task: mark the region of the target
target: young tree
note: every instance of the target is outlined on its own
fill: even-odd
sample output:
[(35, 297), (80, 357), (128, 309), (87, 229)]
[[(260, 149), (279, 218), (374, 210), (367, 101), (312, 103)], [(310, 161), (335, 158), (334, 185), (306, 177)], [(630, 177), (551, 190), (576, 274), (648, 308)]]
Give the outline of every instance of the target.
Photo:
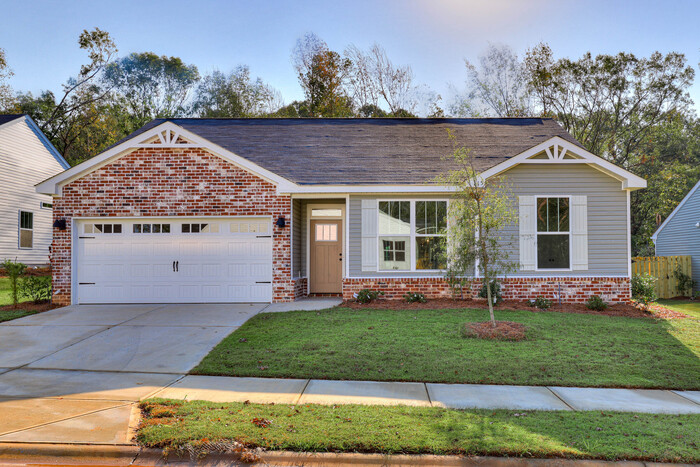
[(452, 107), (454, 113), (464, 116), (473, 116), (522, 117), (531, 115), (530, 94), (523, 64), (513, 49), (505, 45), (498, 46), (490, 44), (485, 52), (478, 59), (478, 66), (465, 59), (465, 64), (467, 71), (467, 94), (458, 97)]
[(509, 186), (503, 178), (493, 177), (484, 182), (475, 167), (475, 157), (469, 149), (459, 145), (454, 135), (450, 131), (449, 136), (453, 146), (453, 154), (447, 157), (454, 163), (455, 168), (438, 177), (438, 182), (455, 188), (455, 192), (449, 204), (448, 212), (449, 226), (447, 248), (447, 261), (460, 271), (468, 271), (470, 265), (477, 264), (482, 282), (486, 287), (491, 323), (496, 326), (491, 285), (500, 275), (504, 275), (514, 270), (517, 265), (509, 258), (504, 242), (513, 240), (504, 238), (504, 229), (518, 220), (513, 206), (513, 197)]
[(127, 132), (135, 130), (154, 118), (183, 116), (187, 111), (187, 103), (191, 92), (200, 78), (196, 65), (187, 65), (178, 57), (159, 56), (151, 52), (133, 53), (107, 66), (102, 80), (113, 92), (113, 100), (123, 106), (131, 117)]
[(267, 84), (260, 77), (253, 81), (250, 76), (250, 69), (246, 66), (239, 66), (228, 75), (218, 71), (204, 77), (198, 87), (192, 108), (199, 117), (222, 117), (237, 118), (254, 117), (272, 113), (280, 107), (281, 99), (279, 92)]

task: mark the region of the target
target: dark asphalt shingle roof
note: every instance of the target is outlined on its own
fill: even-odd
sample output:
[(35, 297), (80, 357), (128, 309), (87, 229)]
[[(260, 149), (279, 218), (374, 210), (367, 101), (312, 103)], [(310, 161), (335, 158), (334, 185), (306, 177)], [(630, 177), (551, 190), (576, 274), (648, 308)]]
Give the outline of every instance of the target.
[(24, 114), (0, 114), (0, 125), (4, 124), (24, 116)]
[(429, 182), (453, 165), (443, 157), (453, 153), (447, 130), (452, 130), (459, 145), (471, 148), (476, 158), (478, 170), (483, 171), (555, 136), (559, 136), (581, 147), (577, 141), (552, 119), (536, 118), (452, 119), (207, 119), (176, 118), (154, 120), (123, 140), (131, 138), (166, 121), (170, 121), (270, 171), (299, 184), (413, 184)]

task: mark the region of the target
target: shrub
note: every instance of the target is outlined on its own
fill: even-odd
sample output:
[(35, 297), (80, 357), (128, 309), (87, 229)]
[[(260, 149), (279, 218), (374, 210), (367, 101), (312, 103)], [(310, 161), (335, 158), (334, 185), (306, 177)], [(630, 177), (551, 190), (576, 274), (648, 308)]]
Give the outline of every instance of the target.
[(409, 303), (413, 303), (416, 302), (421, 303), (425, 303), (427, 300), (424, 294), (415, 292), (411, 292), (404, 295), (405, 300)]
[(11, 294), (13, 302), (13, 306), (16, 308), (18, 304), (18, 278), (23, 274), (26, 269), (26, 265), (20, 262), (16, 262), (8, 259), (2, 263), (2, 267), (10, 280)]
[(693, 280), (690, 275), (684, 273), (680, 265), (678, 264), (673, 276), (677, 279), (677, 286), (681, 294), (689, 296), (692, 300), (694, 294), (693, 293), (693, 289), (697, 282)]
[(18, 283), (19, 295), (32, 301), (35, 303), (41, 303), (49, 300), (51, 295), (51, 276), (25, 276), (20, 278)]
[(380, 291), (376, 291), (368, 289), (363, 289), (354, 295), (357, 302), (365, 304), (369, 303), (372, 301), (377, 299), (379, 295), (384, 295), (384, 292)]
[(607, 305), (600, 296), (596, 295), (591, 295), (588, 299), (586, 303), (586, 307), (591, 310), (598, 311), (602, 311), (606, 309)]
[[(497, 280), (492, 280), (490, 284), (491, 284), (491, 294), (493, 301), (493, 305), (503, 300), (501, 292), (501, 283)], [(483, 283), (479, 293), (479, 297), (487, 299), (488, 297), (487, 292), (486, 285), (487, 284)]]
[(549, 309), (552, 305), (552, 301), (541, 296), (539, 296), (535, 299), (529, 301), (531, 306), (535, 307), (539, 309), (544, 310)]
[(647, 274), (642, 275), (637, 275), (633, 276), (631, 281), (632, 297), (639, 302), (646, 306), (657, 299), (654, 289), (656, 278)]

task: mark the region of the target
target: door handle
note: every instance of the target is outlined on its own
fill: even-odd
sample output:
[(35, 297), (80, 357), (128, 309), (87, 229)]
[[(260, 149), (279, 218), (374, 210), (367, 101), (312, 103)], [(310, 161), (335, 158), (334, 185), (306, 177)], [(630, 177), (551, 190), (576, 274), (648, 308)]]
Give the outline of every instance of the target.
[(173, 268), (173, 272), (175, 272), (175, 262), (174, 260), (172, 266)]
[(176, 272), (179, 272), (179, 261), (176, 261)]

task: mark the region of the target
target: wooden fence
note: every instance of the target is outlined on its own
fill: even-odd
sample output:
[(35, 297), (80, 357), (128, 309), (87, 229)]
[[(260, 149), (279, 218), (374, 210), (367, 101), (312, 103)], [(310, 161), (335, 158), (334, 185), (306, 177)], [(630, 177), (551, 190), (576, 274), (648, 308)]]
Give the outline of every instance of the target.
[(679, 265), (684, 273), (688, 275), (692, 275), (691, 268), (691, 256), (656, 256), (652, 257), (632, 257), (632, 269), (633, 275), (649, 274), (657, 278), (656, 285), (656, 293), (659, 298), (672, 298), (683, 294), (678, 289), (677, 284), (677, 280), (674, 273)]

